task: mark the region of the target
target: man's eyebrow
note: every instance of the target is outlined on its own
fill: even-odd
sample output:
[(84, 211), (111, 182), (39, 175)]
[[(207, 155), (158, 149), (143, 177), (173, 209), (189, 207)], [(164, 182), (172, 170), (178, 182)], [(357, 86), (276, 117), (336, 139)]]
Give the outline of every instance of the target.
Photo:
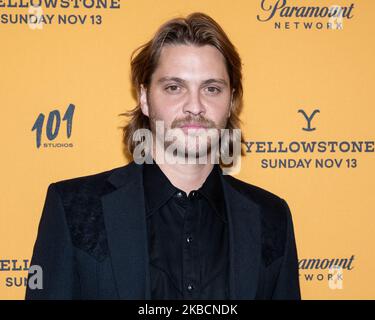
[[(165, 76), (167, 77), (163, 77), (157, 80), (158, 81), (156, 82), (161, 84), (168, 81), (173, 81), (179, 83), (184, 84), (187, 82), (183, 79), (178, 77), (171, 77)], [(226, 80), (219, 78), (212, 78), (210, 79), (205, 80), (201, 83), (204, 85), (215, 83), (219, 83), (223, 85), (228, 86), (228, 84)]]
[(219, 79), (216, 79), (212, 78), (214, 79), (210, 79), (203, 81), (203, 83), (204, 85), (214, 83), (219, 83), (223, 85), (228, 86), (228, 84), (226, 80), (218, 78)]
[(165, 83), (163, 82), (173, 81), (179, 83), (185, 83), (185, 80), (177, 77), (171, 77), (165, 76), (167, 77), (163, 77), (159, 79), (158, 79), (157, 83)]

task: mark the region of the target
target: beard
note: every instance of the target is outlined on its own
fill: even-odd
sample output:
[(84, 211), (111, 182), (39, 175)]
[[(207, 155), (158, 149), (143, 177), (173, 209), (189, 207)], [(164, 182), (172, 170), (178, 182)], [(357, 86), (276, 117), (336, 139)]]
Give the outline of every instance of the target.
[[(176, 118), (168, 128), (163, 121), (154, 116), (150, 116), (150, 126), (157, 146), (162, 146), (169, 157), (173, 157), (186, 162), (194, 161), (194, 163), (204, 163), (212, 153), (216, 154), (219, 146), (220, 136), (220, 129), (224, 128), (227, 123), (222, 123), (218, 125), (213, 121), (200, 115), (196, 116), (190, 114), (182, 118)], [(193, 125), (199, 127), (196, 129), (190, 129), (185, 127), (190, 125)], [(163, 134), (160, 134), (161, 131), (158, 122), (162, 128)]]

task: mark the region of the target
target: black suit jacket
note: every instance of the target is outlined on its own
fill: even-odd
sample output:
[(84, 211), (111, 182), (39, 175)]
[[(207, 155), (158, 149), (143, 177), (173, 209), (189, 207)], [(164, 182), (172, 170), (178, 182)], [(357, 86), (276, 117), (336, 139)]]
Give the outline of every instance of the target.
[[(149, 257), (148, 253), (144, 195), (142, 179), (142, 166), (132, 162), (130, 164), (104, 172), (93, 175), (56, 182), (49, 185), (35, 243), (31, 265), (40, 265), (43, 270), (43, 289), (26, 289), (26, 299), (150, 299)], [(300, 295), (297, 254), (291, 214), (287, 203), (276, 195), (253, 185), (248, 184), (228, 175), (221, 176), (228, 215), (230, 263), (229, 282), (230, 299), (300, 299)]]

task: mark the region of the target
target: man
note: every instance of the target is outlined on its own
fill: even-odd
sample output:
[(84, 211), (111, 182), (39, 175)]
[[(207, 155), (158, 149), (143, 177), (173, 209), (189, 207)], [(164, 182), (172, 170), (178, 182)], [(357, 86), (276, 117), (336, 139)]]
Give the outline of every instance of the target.
[[(201, 13), (194, 13), (185, 18), (174, 19), (165, 23), (150, 41), (136, 50), (131, 65), (133, 85), (138, 94), (138, 106), (126, 114), (131, 119), (124, 129), (124, 141), (133, 160), (128, 165), (93, 175), (53, 183), (49, 186), (35, 245), (31, 264), (40, 266), (43, 271), (43, 289), (27, 288), (26, 299), (300, 299), (296, 246), (291, 214), (285, 201), (272, 193), (224, 174), (225, 160), (222, 150), (227, 146), (234, 162), (236, 146), (243, 137), (206, 135), (210, 132), (239, 129), (239, 113), (242, 101), (241, 60), (235, 48), (219, 25), (211, 18)], [(210, 157), (206, 161), (184, 162), (187, 158), (195, 160), (219, 154), (221, 166)], [(151, 131), (151, 139), (141, 134)], [(137, 164), (143, 155), (145, 163)], [(176, 161), (164, 161), (169, 157)]]

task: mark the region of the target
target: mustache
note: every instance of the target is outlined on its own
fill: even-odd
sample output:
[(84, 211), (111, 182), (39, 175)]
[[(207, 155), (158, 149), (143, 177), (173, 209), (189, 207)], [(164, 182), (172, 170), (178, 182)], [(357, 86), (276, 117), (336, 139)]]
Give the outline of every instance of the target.
[(205, 128), (216, 128), (216, 126), (215, 122), (202, 116), (193, 116), (189, 115), (189, 116), (179, 119), (175, 119), (171, 124), (171, 129), (177, 128), (188, 125), (194, 125), (201, 126)]

